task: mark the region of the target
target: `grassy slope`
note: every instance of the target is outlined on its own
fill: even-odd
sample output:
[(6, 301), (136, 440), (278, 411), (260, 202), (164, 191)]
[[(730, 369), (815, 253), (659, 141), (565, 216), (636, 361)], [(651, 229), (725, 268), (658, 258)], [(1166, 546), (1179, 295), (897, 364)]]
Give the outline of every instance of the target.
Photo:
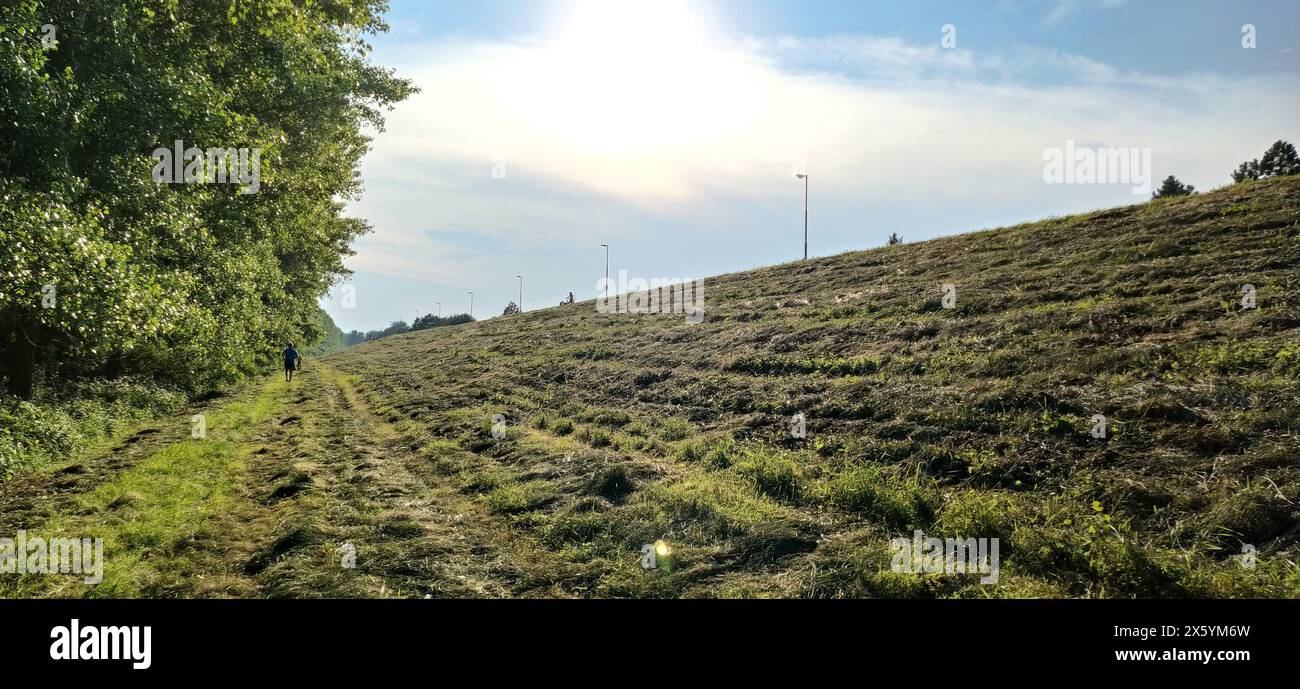
[[(703, 325), (678, 317), (600, 315), (590, 302), (474, 324), (392, 337), (335, 354), (328, 361), (355, 379), (358, 393), (444, 481), (555, 558), (557, 589), (579, 595), (1030, 596), (1300, 596), (1297, 539), (1300, 535), (1300, 275), (1300, 178), (1237, 185), (1212, 193), (930, 241), (822, 258), (708, 279)], [(1001, 537), (1002, 580), (991, 588), (964, 576), (920, 577), (890, 574), (887, 539), (918, 529), (937, 536)], [(673, 571), (643, 572), (638, 566), (640, 545), (662, 538), (675, 548)], [(788, 417), (802, 411), (808, 418), (807, 441), (788, 439)], [(491, 416), (502, 412), (514, 422), (505, 441), (492, 440)], [(1259, 549), (1258, 567), (1250, 571), (1231, 558), (1247, 543)], [(1241, 285), (1258, 287), (1258, 309), (1240, 310)], [(1094, 413), (1110, 418), (1108, 439), (1089, 436)], [(957, 308), (941, 308), (942, 283), (957, 286)]]

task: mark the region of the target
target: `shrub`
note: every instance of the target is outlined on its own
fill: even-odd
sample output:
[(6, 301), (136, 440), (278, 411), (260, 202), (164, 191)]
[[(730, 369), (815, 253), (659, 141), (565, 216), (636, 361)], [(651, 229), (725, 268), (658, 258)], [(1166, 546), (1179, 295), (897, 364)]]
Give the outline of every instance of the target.
[(0, 402), (0, 481), (14, 474), (72, 454), (95, 442), (114, 435), (125, 429), (180, 408), (186, 402), (183, 393), (151, 383), (128, 379), (93, 381), (55, 391), (45, 391), (32, 402), (6, 398)]

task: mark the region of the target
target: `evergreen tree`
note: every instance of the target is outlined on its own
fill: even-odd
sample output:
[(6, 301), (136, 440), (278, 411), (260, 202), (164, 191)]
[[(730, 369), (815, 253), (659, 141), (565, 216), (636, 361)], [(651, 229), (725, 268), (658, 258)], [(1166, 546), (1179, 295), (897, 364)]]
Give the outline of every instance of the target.
[(1159, 189), (1152, 194), (1152, 198), (1158, 198), (1190, 195), (1195, 193), (1194, 187), (1183, 183), (1174, 176), (1170, 174), (1163, 182)]
[(1244, 162), (1232, 173), (1232, 179), (1238, 183), (1248, 180), (1262, 179), (1271, 177), (1296, 175), (1300, 174), (1300, 158), (1295, 147), (1290, 143), (1280, 140), (1274, 143), (1265, 153), (1263, 158)]
[(1260, 160), (1261, 177), (1288, 176), (1300, 174), (1300, 158), (1294, 145), (1284, 141), (1279, 140), (1271, 146)]

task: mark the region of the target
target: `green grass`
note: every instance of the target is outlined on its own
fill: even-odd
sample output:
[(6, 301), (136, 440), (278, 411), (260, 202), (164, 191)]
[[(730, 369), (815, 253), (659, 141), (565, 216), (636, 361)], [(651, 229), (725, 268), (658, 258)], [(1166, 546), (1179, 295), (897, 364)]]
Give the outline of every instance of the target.
[[(530, 427), (529, 441), (490, 446), (456, 441), (479, 457), (475, 473), (496, 466), (520, 478), (491, 499), (498, 510), (529, 515), (511, 527), (585, 569), (597, 595), (1016, 596), (1300, 596), (1300, 468), (1290, 459), (1300, 454), (1300, 278), (1300, 178), (1241, 184), (1198, 196), (793, 263), (708, 279), (705, 321), (602, 315), (585, 303), (411, 337), (400, 347), (358, 346), (333, 358), (365, 381), (377, 401), (420, 408), (411, 418), (424, 426), (448, 427), (442, 438), (466, 438), (455, 408), (478, 407), (488, 390), (503, 411), (547, 419)], [(995, 587), (952, 576), (932, 579), (888, 571), (888, 540), (915, 531), (950, 537), (998, 537), (1005, 573)], [(640, 546), (662, 537), (682, 551), (681, 567), (668, 574), (636, 569)], [(629, 488), (615, 497), (591, 490), (591, 473), (611, 464), (622, 467)], [(1243, 284), (1257, 287), (1258, 308), (1238, 308)], [(1248, 570), (1235, 557), (1245, 545), (1257, 549), (1259, 566)], [(790, 417), (805, 414), (808, 438), (790, 438)], [(942, 308), (940, 285), (957, 285), (957, 308)], [(1095, 415), (1106, 417), (1107, 437), (1091, 436)], [(491, 360), (440, 353), (492, 351)], [(407, 343), (434, 354), (412, 358)], [(529, 346), (558, 336), (562, 345)]]
[(41, 389), (30, 403), (7, 398), (0, 408), (0, 482), (17, 473), (39, 469), (49, 463), (107, 442), (139, 424), (180, 408), (185, 400), (184, 394), (149, 383), (123, 379), (114, 381), (92, 381), (58, 390)]
[[(1300, 595), (1300, 285), (1300, 178), (1239, 184), (1206, 194), (793, 263), (708, 279), (704, 323), (669, 317), (598, 314), (590, 302), (380, 340), (331, 355), (312, 412), (286, 432), (274, 421), (252, 431), (284, 398), (257, 391), (210, 418), (207, 442), (183, 440), (157, 450), (51, 516), (44, 527), (105, 534), (114, 553), (103, 595), (166, 594), (188, 572), (208, 570), (184, 549), (196, 539), (254, 519), (264, 534), (237, 552), (269, 562), (257, 585), (279, 595), (513, 595), (668, 597), (1296, 597)], [(933, 537), (1000, 539), (1001, 572), (997, 585), (962, 575), (892, 572), (890, 540), (919, 531)], [(268, 433), (294, 439), (277, 472), (249, 459), (250, 439)], [(286, 508), (250, 505), (232, 486), (258, 491), (306, 490)], [(365, 545), (359, 575), (339, 571), (330, 549), (347, 538)], [(672, 549), (672, 568), (640, 568), (641, 548), (661, 539)], [(1257, 286), (1257, 309), (1238, 308), (1243, 284)], [(942, 308), (940, 284), (957, 285), (957, 308)], [(496, 413), (510, 419), (504, 438), (491, 435)], [(796, 413), (806, 420), (806, 438), (790, 435)], [(55, 584), (25, 579), (7, 594)], [(1096, 416), (1105, 417), (1106, 437), (1092, 436)]]
[(31, 595), (52, 586), (54, 595), (88, 595), (96, 597), (137, 597), (179, 575), (174, 555), (177, 545), (195, 532), (208, 519), (229, 508), (231, 490), (246, 467), (252, 449), (246, 436), (250, 428), (269, 419), (281, 405), (283, 384), (268, 383), (249, 399), (232, 402), (205, 417), (206, 437), (163, 445), (137, 464), (75, 499), (76, 509), (55, 515), (40, 526), (41, 537), (103, 538), (105, 555), (103, 583), (89, 588), (79, 578), (26, 576), (16, 581), (8, 595)]

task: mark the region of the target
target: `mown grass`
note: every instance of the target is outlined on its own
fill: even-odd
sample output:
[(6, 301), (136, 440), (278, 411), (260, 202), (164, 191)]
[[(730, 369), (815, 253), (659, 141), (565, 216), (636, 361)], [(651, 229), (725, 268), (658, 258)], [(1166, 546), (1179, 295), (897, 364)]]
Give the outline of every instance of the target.
[[(1300, 395), (1300, 178), (1241, 184), (1197, 196), (799, 262), (708, 279), (705, 322), (598, 314), (589, 302), (359, 346), (330, 359), (363, 382), (371, 403), (413, 427), (411, 440), (452, 483), (582, 573), (570, 591), (584, 596), (1117, 596), (1300, 596)], [(889, 540), (920, 530), (929, 536), (1000, 539), (1002, 574), (994, 586), (960, 575), (899, 574), (890, 570)], [(638, 564), (642, 546), (663, 539), (675, 549), (673, 570), (643, 571)], [(494, 413), (512, 419), (505, 439), (488, 433)], [(1257, 287), (1257, 308), (1240, 309), (1241, 285)], [(957, 286), (956, 308), (942, 307), (942, 284)], [(790, 436), (793, 415), (805, 415), (807, 438)], [(1105, 417), (1105, 437), (1094, 435), (1097, 416)]]
[(33, 535), (44, 537), (102, 538), (104, 542), (103, 582), (90, 586), (80, 577), (28, 575), (0, 580), (5, 596), (22, 597), (41, 595), (109, 597), (136, 597), (165, 589), (185, 574), (186, 563), (182, 544), (209, 519), (231, 508), (231, 491), (241, 477), (253, 447), (245, 438), (250, 429), (272, 417), (283, 401), (282, 384), (269, 383), (249, 398), (230, 402), (204, 418), (206, 436), (163, 445), (128, 470), (116, 474), (87, 493), (75, 497), (75, 508), (51, 515)]

